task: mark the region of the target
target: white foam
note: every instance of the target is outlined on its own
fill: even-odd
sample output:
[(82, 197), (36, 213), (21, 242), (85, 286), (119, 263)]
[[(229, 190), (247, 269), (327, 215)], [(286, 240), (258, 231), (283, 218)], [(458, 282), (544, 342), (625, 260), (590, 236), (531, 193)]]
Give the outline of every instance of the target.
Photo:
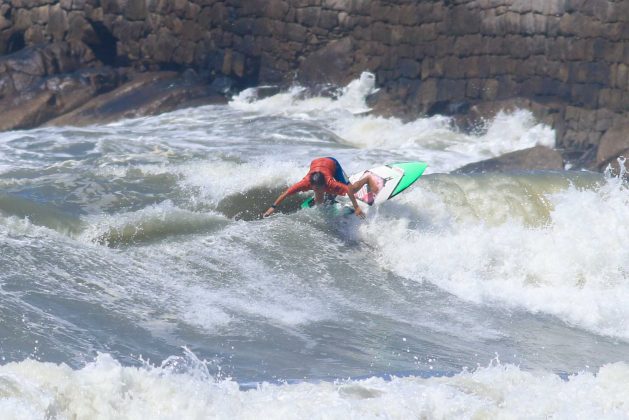
[(230, 102), (231, 108), (263, 115), (272, 115), (316, 121), (334, 132), (344, 144), (370, 151), (379, 150), (391, 155), (389, 159), (422, 160), (430, 163), (427, 173), (449, 171), (469, 163), (497, 156), (509, 152), (539, 145), (554, 147), (556, 135), (551, 128), (536, 121), (532, 113), (527, 110), (517, 110), (513, 112), (499, 112), (492, 120), (487, 122), (485, 133), (478, 135), (463, 134), (455, 128), (452, 118), (442, 116), (422, 117), (407, 121), (392, 117), (388, 118), (367, 114), (370, 109), (366, 102), (367, 97), (375, 91), (375, 77), (369, 73), (363, 73), (360, 78), (352, 82), (336, 97), (319, 97), (307, 96), (305, 88), (297, 86), (287, 91), (258, 100), (255, 88), (244, 91)]
[(312, 96), (307, 94), (307, 89), (301, 86), (293, 86), (288, 91), (279, 93), (262, 99), (258, 99), (258, 88), (246, 89), (232, 99), (229, 104), (233, 109), (267, 115), (294, 116), (304, 118), (315, 118), (322, 114), (327, 115), (333, 112), (346, 112), (350, 114), (357, 114), (370, 111), (365, 101), (367, 96), (375, 92), (375, 75), (364, 71), (358, 79), (351, 82), (346, 87), (339, 90), (337, 95), (333, 97)]
[(183, 176), (182, 184), (187, 187), (195, 187), (199, 189), (202, 197), (215, 204), (225, 197), (235, 193), (243, 192), (256, 187), (268, 187), (276, 185), (286, 185), (288, 180), (298, 180), (305, 175), (304, 163), (297, 163), (285, 160), (260, 159), (245, 163), (237, 163), (228, 161), (191, 164), (181, 168), (180, 172)]
[[(483, 304), (502, 305), (555, 315), (566, 322), (594, 332), (629, 340), (629, 249), (626, 242), (629, 237), (629, 191), (616, 180), (608, 180), (601, 188), (579, 190), (574, 187), (535, 198), (531, 189), (523, 189), (530, 197), (513, 195), (512, 186), (494, 187), (504, 191), (502, 195), (461, 181), (450, 189), (441, 183), (438, 192), (417, 188), (397, 199), (418, 211), (418, 215), (404, 215), (398, 212), (388, 215), (384, 207), (374, 222), (361, 226), (363, 238), (377, 246), (381, 263), (396, 273), (418, 281), (429, 281), (463, 299)], [(547, 217), (533, 206), (526, 211), (527, 200), (546, 202)], [(419, 229), (411, 222), (415, 217), (423, 222)], [(537, 222), (527, 221), (527, 214), (537, 216)], [(524, 204), (520, 205), (513, 198), (517, 198)]]
[(512, 150), (531, 147), (538, 145), (549, 147), (555, 147), (555, 137), (554, 132), (549, 126), (537, 122), (533, 115), (530, 111), (521, 109), (510, 112), (500, 111), (490, 122), (486, 133), (482, 137), (481, 143), (494, 155), (505, 153)]
[(210, 230), (217, 230), (228, 222), (225, 218), (215, 212), (194, 212), (179, 208), (170, 200), (166, 200), (160, 203), (148, 206), (134, 212), (120, 213), (113, 215), (101, 214), (84, 218), (87, 226), (77, 238), (90, 243), (107, 243), (111, 240), (124, 243), (140, 242), (153, 239), (163, 239), (166, 235), (189, 234), (198, 231), (206, 232)]
[(629, 365), (622, 363), (604, 365), (596, 374), (584, 372), (564, 380), (549, 372), (526, 372), (512, 365), (495, 364), (449, 377), (423, 379), (419, 377), (394, 378), (389, 381), (375, 377), (362, 380), (276, 385), (264, 383), (249, 391), (240, 390), (237, 383), (229, 379), (213, 380), (203, 362), (187, 363), (181, 357), (166, 361), (162, 367), (123, 367), (109, 355), (101, 354), (94, 362), (77, 371), (66, 366), (27, 360), (0, 366), (1, 410), (5, 419), (74, 418), (107, 419), (178, 419), (237, 418), (241, 419), (370, 418), (548, 418), (565, 419), (582, 418), (623, 419), (629, 414)]
[(347, 143), (358, 148), (394, 150), (403, 151), (405, 159), (420, 159), (430, 163), (428, 173), (449, 171), (469, 163), (494, 157), (509, 152), (524, 149), (538, 145), (554, 147), (555, 133), (550, 127), (536, 122), (531, 112), (526, 110), (518, 110), (512, 113), (499, 112), (495, 118), (487, 123), (488, 127), (485, 133), (480, 135), (470, 135), (462, 133), (456, 129), (451, 118), (438, 115), (406, 122), (396, 118), (387, 118), (369, 115), (361, 116), (346, 116), (341, 114), (333, 123), (333, 131)]

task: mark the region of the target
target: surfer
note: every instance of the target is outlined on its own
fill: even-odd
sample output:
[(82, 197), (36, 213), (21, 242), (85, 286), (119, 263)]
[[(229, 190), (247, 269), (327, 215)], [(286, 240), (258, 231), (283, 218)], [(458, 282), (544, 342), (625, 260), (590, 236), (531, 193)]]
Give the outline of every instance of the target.
[(331, 202), (336, 195), (347, 195), (352, 203), (355, 213), (359, 217), (364, 218), (365, 216), (362, 210), (358, 204), (354, 195), (358, 191), (366, 184), (368, 183), (371, 190), (375, 193), (379, 190), (377, 183), (373, 180), (371, 176), (367, 176), (352, 184), (347, 178), (340, 164), (335, 158), (329, 157), (314, 159), (310, 165), (310, 169), (307, 175), (301, 180), (290, 187), (281, 194), (263, 215), (265, 217), (270, 216), (285, 198), (298, 192), (312, 190), (315, 194), (315, 204), (323, 204), (328, 198)]

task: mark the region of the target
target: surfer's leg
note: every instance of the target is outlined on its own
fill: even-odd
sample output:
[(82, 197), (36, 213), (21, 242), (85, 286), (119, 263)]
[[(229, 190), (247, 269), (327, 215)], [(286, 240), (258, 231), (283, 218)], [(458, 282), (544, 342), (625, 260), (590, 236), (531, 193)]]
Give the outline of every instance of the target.
[(353, 192), (355, 193), (361, 189), (366, 183), (370, 192), (377, 194), (380, 189), (380, 186), (375, 178), (372, 174), (368, 173), (356, 182), (351, 185)]
[(380, 191), (380, 189), (382, 186), (376, 179), (372, 174), (369, 174), (367, 178), (368, 178), (368, 184), (370, 191), (376, 194)]
[[(362, 178), (355, 183), (350, 185), (352, 192), (361, 196), (357, 197), (371, 206), (374, 202), (376, 197), (382, 186), (382, 183), (379, 183), (375, 176), (367, 172)], [(366, 191), (363, 193), (358, 193), (366, 184)]]

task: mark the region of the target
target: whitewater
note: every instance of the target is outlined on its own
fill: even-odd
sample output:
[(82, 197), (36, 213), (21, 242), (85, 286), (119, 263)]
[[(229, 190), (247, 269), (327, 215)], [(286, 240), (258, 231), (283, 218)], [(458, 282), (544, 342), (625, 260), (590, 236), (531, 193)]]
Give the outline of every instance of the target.
[[(155, 116), (86, 127), (49, 127), (0, 133), (0, 412), (3, 419), (350, 418), (629, 418), (629, 191), (622, 177), (588, 172), (525, 172), (466, 175), (450, 173), (462, 165), (537, 145), (554, 146), (554, 132), (525, 111), (502, 112), (472, 134), (459, 131), (449, 116), (420, 117), (410, 121), (372, 115), (367, 98), (376, 91), (374, 75), (366, 74), (332, 94), (314, 94), (299, 86), (277, 93), (266, 87), (246, 89), (226, 104), (197, 107)], [(408, 191), (368, 212), (367, 218), (334, 217), (324, 208), (298, 210), (305, 195), (288, 198), (271, 218), (259, 217), (285, 188), (302, 178), (313, 158), (334, 155), (349, 173), (387, 162), (421, 160), (430, 164), (426, 174)]]

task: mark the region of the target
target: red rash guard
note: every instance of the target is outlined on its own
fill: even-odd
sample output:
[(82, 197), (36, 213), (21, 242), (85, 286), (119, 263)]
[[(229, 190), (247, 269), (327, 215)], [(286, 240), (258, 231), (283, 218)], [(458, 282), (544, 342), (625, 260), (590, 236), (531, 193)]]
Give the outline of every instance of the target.
[(325, 192), (334, 195), (346, 195), (349, 190), (348, 185), (342, 183), (333, 178), (336, 171), (336, 164), (332, 159), (326, 158), (319, 158), (311, 161), (310, 169), (307, 175), (300, 181), (290, 187), (287, 191), (287, 195), (291, 195), (298, 192), (312, 190), (312, 186), (310, 182), (310, 177), (313, 172), (321, 172), (326, 180)]

